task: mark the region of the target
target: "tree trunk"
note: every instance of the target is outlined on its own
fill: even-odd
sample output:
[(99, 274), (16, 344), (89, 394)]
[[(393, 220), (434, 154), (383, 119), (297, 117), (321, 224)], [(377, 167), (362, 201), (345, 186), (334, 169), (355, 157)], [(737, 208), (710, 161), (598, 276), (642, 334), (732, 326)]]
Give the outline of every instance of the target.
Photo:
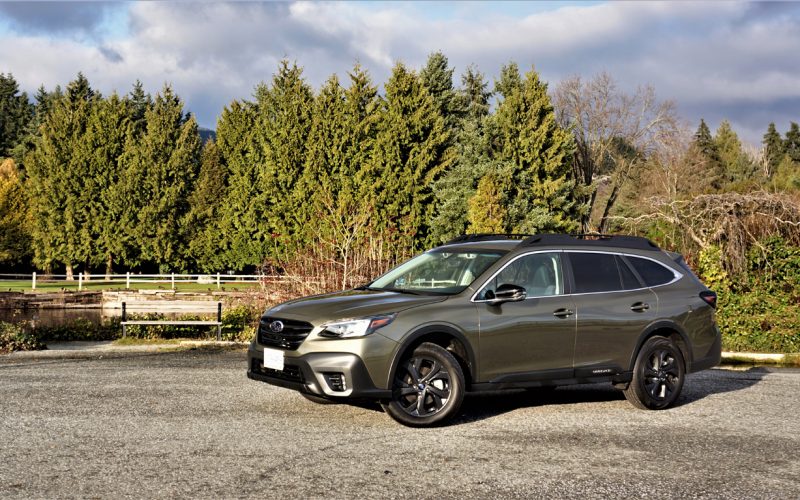
[(106, 265), (105, 277), (105, 281), (111, 281), (113, 258), (113, 257), (111, 253), (110, 252), (107, 256)]
[(608, 218), (611, 210), (618, 196), (620, 190), (619, 185), (615, 184), (612, 189), (612, 191), (607, 201), (600, 221), (599, 228), (599, 232), (602, 234), (606, 233), (608, 229)]
[(66, 263), (66, 281), (74, 281), (74, 275), (72, 265), (68, 263), (67, 265)]
[(87, 258), (84, 265), (83, 279), (86, 281), (90, 280), (91, 273), (89, 267), (89, 259)]

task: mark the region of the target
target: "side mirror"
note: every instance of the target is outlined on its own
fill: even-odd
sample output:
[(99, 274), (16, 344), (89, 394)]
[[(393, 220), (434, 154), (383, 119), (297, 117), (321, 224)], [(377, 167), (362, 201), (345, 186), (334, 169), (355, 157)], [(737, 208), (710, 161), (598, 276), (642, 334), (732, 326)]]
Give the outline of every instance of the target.
[(526, 290), (521, 286), (510, 284), (503, 284), (498, 287), (494, 294), (494, 298), (487, 303), (490, 305), (499, 305), (506, 302), (515, 302), (524, 300), (526, 297)]

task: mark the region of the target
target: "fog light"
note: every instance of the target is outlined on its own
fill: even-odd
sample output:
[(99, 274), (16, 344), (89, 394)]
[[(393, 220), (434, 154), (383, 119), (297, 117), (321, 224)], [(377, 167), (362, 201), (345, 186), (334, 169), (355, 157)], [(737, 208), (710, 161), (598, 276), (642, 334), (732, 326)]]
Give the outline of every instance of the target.
[(327, 382), (331, 390), (337, 392), (343, 392), (347, 390), (346, 378), (343, 373), (326, 373), (325, 376)]

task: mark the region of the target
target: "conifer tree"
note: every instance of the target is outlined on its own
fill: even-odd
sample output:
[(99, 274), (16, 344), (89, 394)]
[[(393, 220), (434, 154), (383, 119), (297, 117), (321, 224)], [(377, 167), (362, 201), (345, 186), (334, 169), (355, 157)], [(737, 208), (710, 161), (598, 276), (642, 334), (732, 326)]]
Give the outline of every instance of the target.
[(714, 138), (714, 143), (719, 156), (721, 181), (731, 183), (740, 183), (746, 181), (754, 181), (757, 174), (757, 166), (747, 157), (742, 148), (742, 144), (737, 135), (727, 120), (723, 120), (720, 125)]
[(27, 193), (21, 180), (13, 159), (0, 160), (0, 264), (5, 265), (25, 262), (31, 255), (30, 217)]
[(768, 129), (763, 138), (763, 142), (765, 158), (767, 163), (770, 176), (775, 172), (782, 159), (785, 154), (784, 145), (779, 133), (777, 131), (774, 122), (769, 124)]
[(500, 80), (496, 84), (496, 90), (502, 97), (492, 121), (494, 137), (494, 159), (503, 165), (505, 170), (501, 177), (501, 189), (508, 202), (508, 217), (505, 228), (509, 232), (529, 233), (545, 231), (568, 231), (576, 229), (578, 225), (572, 193), (574, 182), (570, 177), (570, 162), (573, 149), (573, 140), (571, 135), (556, 123), (554, 111), (547, 92), (547, 84), (541, 81), (537, 72), (533, 69), (522, 79), (516, 64), (512, 63), (502, 69)]
[(440, 115), (445, 119), (445, 126), (451, 133), (451, 139), (455, 138), (454, 131), (457, 127), (462, 115), (462, 110), (458, 104), (462, 103), (457, 99), (457, 95), (453, 85), (453, 75), (454, 69), (449, 67), (448, 59), (441, 51), (430, 54), (425, 66), (420, 72), (420, 79), (432, 98)]
[(29, 101), (26, 93), (20, 93), (18, 85), (12, 74), (0, 73), (0, 159), (12, 156), (13, 150), (24, 137), (27, 127), (33, 116), (33, 108)]
[(150, 94), (145, 93), (142, 82), (137, 79), (132, 89), (128, 96), (130, 115), (130, 120), (132, 127), (132, 132), (136, 137), (140, 137), (146, 129), (146, 121), (145, 119), (147, 110), (151, 108), (154, 103)]
[(295, 187), (303, 169), (306, 155), (307, 138), (311, 128), (313, 93), (311, 88), (302, 76), (302, 68), (283, 60), (270, 85), (260, 84), (256, 90), (258, 115), (256, 139), (263, 155), (263, 164), (258, 176), (258, 181), (261, 191), (259, 201), (266, 209), (265, 216), (270, 228), (271, 244), (262, 250), (261, 262), (268, 256), (276, 257), (290, 250), (296, 241), (295, 235), (299, 232), (296, 216), (300, 205), (308, 197), (295, 193)]
[(710, 178), (710, 185), (715, 189), (720, 189), (723, 182), (723, 169), (721, 160), (719, 155), (719, 151), (709, 128), (702, 117), (700, 123), (696, 132), (691, 146), (700, 156), (705, 162), (705, 172)]
[(795, 122), (791, 122), (789, 131), (787, 131), (785, 135), (784, 148), (785, 153), (793, 162), (800, 163), (800, 126)]
[(161, 271), (184, 269), (186, 264), (184, 227), (180, 223), (188, 208), (188, 197), (192, 190), (199, 166), (200, 142), (197, 124), (193, 116), (184, 114), (182, 101), (169, 86), (165, 85), (145, 114), (147, 128), (139, 141), (128, 141), (126, 148), (126, 181), (132, 204), (136, 207), (137, 221), (134, 234), (139, 243), (142, 260), (158, 265)]
[(462, 85), (455, 98), (460, 102), (459, 107), (465, 111), (458, 128), (455, 143), (456, 159), (453, 166), (434, 184), (436, 214), (432, 223), (431, 231), (434, 243), (443, 242), (465, 233), (468, 226), (468, 202), (475, 194), (480, 179), (488, 172), (492, 165), (489, 156), (489, 144), (486, 128), (491, 93), (483, 75), (470, 65), (462, 77)]
[(37, 139), (34, 149), (26, 158), (26, 170), (29, 174), (33, 206), (34, 224), (32, 231), (35, 263), (46, 270), (59, 263), (66, 265), (67, 279), (73, 279), (73, 265), (89, 263), (92, 249), (84, 184), (90, 176), (85, 148), (82, 143), (85, 139), (85, 133), (91, 110), (98, 97), (85, 78), (80, 72), (76, 79), (70, 82), (64, 95), (55, 100), (41, 127), (41, 137)]
[(373, 197), (378, 217), (389, 242), (388, 250), (397, 258), (428, 245), (429, 229), (433, 212), (433, 183), (453, 162), (453, 151), (448, 147), (449, 137), (444, 120), (438, 111), (432, 98), (416, 74), (398, 62), (385, 86), (386, 92), (368, 179), (373, 187)]
[(193, 268), (208, 271), (220, 270), (213, 265), (218, 248), (218, 238), (214, 224), (218, 218), (224, 198), (226, 194), (227, 170), (221, 160), (219, 149), (214, 140), (209, 140), (203, 146), (200, 162), (200, 170), (192, 193), (189, 199), (189, 211), (186, 215), (183, 225), (188, 243), (188, 256)]
[(128, 207), (130, 202), (122, 182), (124, 178), (121, 159), (129, 133), (130, 125), (128, 103), (114, 92), (107, 99), (99, 99), (91, 111), (84, 140), (80, 142), (87, 165), (87, 176), (84, 180), (84, 195), (88, 219), (87, 234), (91, 241), (90, 258), (93, 264), (101, 264), (105, 266), (106, 278), (110, 279), (114, 264), (127, 260), (133, 243), (128, 237), (133, 230), (131, 226), (134, 221)]
[(490, 173), (481, 178), (474, 196), (469, 199), (468, 206), (468, 217), (469, 225), (467, 233), (504, 233), (507, 216), (505, 201), (493, 174)]
[(222, 111), (217, 124), (216, 144), (228, 177), (226, 193), (216, 221), (205, 230), (215, 233), (210, 236), (218, 240), (218, 253), (200, 267), (209, 268), (242, 270), (246, 267), (262, 264), (272, 242), (270, 225), (265, 212), (270, 208), (264, 205), (262, 193), (263, 187), (259, 179), (263, 166), (263, 153), (257, 140), (258, 129), (256, 125), (258, 112), (255, 104), (234, 101)]

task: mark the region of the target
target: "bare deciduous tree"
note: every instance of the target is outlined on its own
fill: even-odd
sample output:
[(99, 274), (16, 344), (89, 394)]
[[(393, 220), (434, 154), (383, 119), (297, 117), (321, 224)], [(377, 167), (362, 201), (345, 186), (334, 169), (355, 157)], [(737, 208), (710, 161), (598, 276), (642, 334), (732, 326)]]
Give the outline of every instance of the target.
[(583, 188), (578, 193), (588, 207), (581, 220), (583, 231), (591, 231), (593, 227), (591, 216), (598, 194), (597, 186), (601, 183), (608, 183), (609, 194), (605, 201), (599, 221), (596, 226), (601, 233), (607, 230), (611, 210), (616, 202), (622, 188), (638, 171), (648, 157), (660, 148), (664, 142), (676, 134), (677, 120), (674, 105), (671, 101), (658, 101), (652, 86), (639, 87), (632, 95), (620, 90), (611, 76), (604, 72), (586, 81), (577, 75), (558, 84), (553, 97), (559, 123), (573, 131), (577, 148), (573, 163), (573, 174)]

